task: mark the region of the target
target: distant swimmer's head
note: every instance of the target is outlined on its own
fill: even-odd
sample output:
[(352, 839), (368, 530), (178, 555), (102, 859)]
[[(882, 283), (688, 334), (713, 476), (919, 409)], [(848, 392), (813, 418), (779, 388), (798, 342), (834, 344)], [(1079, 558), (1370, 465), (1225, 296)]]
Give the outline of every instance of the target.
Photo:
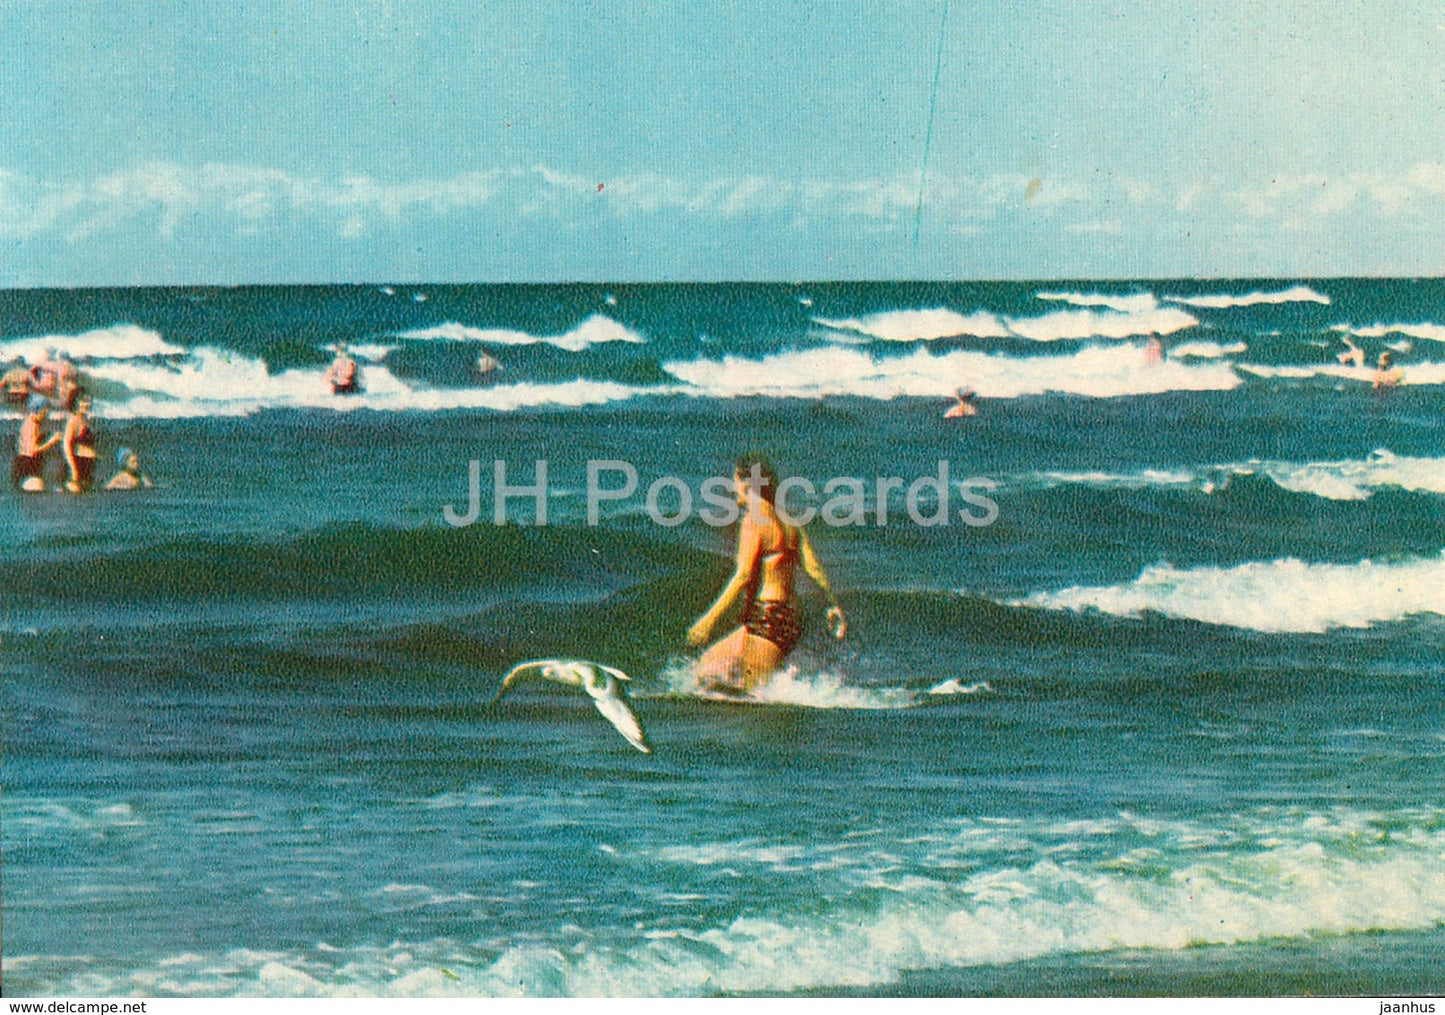
[(1392, 365), (1392, 357), (1390, 352), (1386, 351), (1381, 353), (1378, 361), (1381, 368), (1385, 368)]
[(46, 396), (37, 393), (30, 396), (27, 402), (27, 410), (29, 414), (34, 415), (43, 414), (49, 410), (50, 402)]
[(750, 494), (755, 494), (769, 504), (774, 504), (779, 483), (776, 471), (771, 463), (766, 457), (759, 454), (749, 453), (741, 456), (735, 461), (734, 478), (736, 495), (740, 504), (744, 503)]

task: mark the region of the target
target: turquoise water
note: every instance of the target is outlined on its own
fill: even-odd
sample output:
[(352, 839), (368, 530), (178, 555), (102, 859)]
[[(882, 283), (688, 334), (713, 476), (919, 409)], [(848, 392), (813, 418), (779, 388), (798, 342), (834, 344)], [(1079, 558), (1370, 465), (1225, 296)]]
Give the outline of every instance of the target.
[[(1438, 993), (1445, 900), (1445, 556), (1440, 281), (1253, 281), (774, 286), (366, 287), (0, 293), (0, 354), (69, 350), (97, 395), (103, 462), (122, 443), (139, 449), (157, 488), (135, 495), (0, 497), (5, 987), (8, 994), (276, 995), (1153, 994)], [(860, 525), (809, 525), (850, 618), (846, 642), (827, 638), (819, 593), (804, 588), (805, 639), (758, 705), (703, 703), (687, 695), (685, 632), (728, 575), (731, 531), (701, 518), (703, 484), (755, 447), (819, 492), (793, 506), (826, 510), (828, 480), (861, 480)], [(534, 683), (485, 708), (510, 665), (540, 655), (596, 658), (624, 668), (656, 754), (635, 753), (574, 690)], [(907, 488), (945, 463), (951, 483), (983, 478), (996, 518), (969, 525), (953, 484), (944, 525), (910, 519)], [(1370, 371), (1337, 362), (1343, 335), (1404, 365), (1405, 385), (1374, 393)], [(639, 487), (588, 512), (588, 461), (629, 463)], [(366, 393), (338, 402), (320, 380), (335, 342), (360, 357)], [(513, 495), (495, 525), (494, 462), (526, 486), (547, 462), (547, 526), (536, 526), (536, 498)], [(479, 520), (456, 528), (443, 514), (467, 506), (470, 462), (479, 464)], [(940, 418), (962, 384), (981, 396), (977, 418)], [(691, 513), (672, 488), (647, 506), (647, 487), (666, 476), (690, 489)], [(913, 506), (935, 518), (937, 491), (924, 486)], [(477, 373), (482, 350), (504, 369)]]

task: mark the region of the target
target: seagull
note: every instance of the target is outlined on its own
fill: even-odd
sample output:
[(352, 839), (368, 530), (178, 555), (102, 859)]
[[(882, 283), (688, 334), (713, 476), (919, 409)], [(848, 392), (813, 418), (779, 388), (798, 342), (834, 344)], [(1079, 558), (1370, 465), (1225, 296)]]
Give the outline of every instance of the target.
[(493, 707), (509, 689), (523, 678), (533, 675), (571, 686), (580, 686), (591, 696), (596, 707), (637, 750), (650, 755), (652, 749), (637, 718), (627, 703), (621, 682), (632, 679), (621, 670), (590, 661), (549, 659), (524, 662), (512, 668), (505, 676), (497, 693), (487, 707)]

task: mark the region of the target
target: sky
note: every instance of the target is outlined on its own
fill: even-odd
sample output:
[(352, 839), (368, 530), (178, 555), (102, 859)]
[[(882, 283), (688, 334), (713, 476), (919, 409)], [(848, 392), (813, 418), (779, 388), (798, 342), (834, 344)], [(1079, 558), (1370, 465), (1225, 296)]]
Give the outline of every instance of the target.
[(1445, 274), (1445, 7), (1421, 0), (1179, 0), (1163, 3), (1062, 0), (807, 0), (281, 2), (0, 0), (0, 287), (369, 282), (723, 281), (727, 280), (1237, 278)]

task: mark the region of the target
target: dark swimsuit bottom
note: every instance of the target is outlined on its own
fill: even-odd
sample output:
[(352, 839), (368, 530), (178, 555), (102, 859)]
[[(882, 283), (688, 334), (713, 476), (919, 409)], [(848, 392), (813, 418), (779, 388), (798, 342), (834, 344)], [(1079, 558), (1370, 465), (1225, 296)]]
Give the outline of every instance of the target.
[(43, 476), (43, 460), (41, 455), (15, 455), (12, 465), (12, 481), (17, 485), (27, 478)]
[(802, 619), (795, 607), (788, 601), (752, 599), (743, 614), (743, 625), (748, 634), (768, 640), (777, 646), (784, 656), (795, 647), (802, 633)]
[(76, 455), (76, 481), (83, 487), (87, 487), (92, 483), (97, 458)]
[[(82, 488), (88, 488), (92, 482), (97, 459), (95, 455), (97, 436), (95, 428), (86, 425), (74, 435), (76, 471), (76, 480)], [(68, 463), (62, 462), (62, 482), (69, 479)], [(91, 456), (87, 457), (79, 454), (81, 447), (92, 452)]]

